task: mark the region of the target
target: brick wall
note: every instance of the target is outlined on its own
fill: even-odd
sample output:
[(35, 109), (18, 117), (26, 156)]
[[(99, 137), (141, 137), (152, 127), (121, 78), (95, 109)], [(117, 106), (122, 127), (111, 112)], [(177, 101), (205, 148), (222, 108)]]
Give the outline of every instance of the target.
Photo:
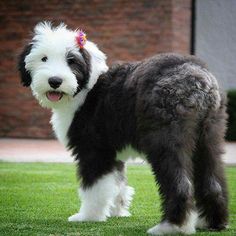
[(157, 0), (153, 1), (147, 0), (134, 1), (128, 0), (95, 0), (91, 1), (83, 0), (78, 1), (70, 0), (58, 1), (60, 0), (24, 0), (18, 1), (12, 0), (4, 0), (0, 2), (0, 98), (0, 137), (29, 137), (46, 138), (53, 137), (50, 125), (49, 126), (50, 112), (41, 108), (33, 98), (29, 89), (20, 86), (19, 81), (18, 74), (16, 70), (16, 55), (36, 23), (43, 20), (50, 20), (56, 23), (63, 21), (71, 27), (75, 28), (79, 27), (85, 30), (90, 40), (96, 42), (99, 46), (108, 56), (108, 63), (118, 60), (138, 60), (152, 55), (157, 53), (175, 51), (183, 53), (189, 53), (190, 41), (190, 30), (191, 0)]

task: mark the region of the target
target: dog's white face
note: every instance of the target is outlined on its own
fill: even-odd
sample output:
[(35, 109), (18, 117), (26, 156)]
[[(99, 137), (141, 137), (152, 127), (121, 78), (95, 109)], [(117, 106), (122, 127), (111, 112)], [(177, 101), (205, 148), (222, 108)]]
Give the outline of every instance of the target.
[(53, 28), (50, 23), (39, 23), (34, 30), (34, 36), (30, 44), (26, 46), (20, 57), (19, 64), (19, 68), (21, 75), (23, 85), (30, 86), (34, 95), (42, 106), (50, 108), (56, 108), (62, 106), (71, 101), (83, 90), (90, 90), (96, 82), (99, 75), (107, 70), (106, 57), (97, 47), (94, 43), (87, 41), (82, 49), (79, 46), (76, 41), (77, 31), (68, 30), (66, 26), (62, 24), (57, 27)]

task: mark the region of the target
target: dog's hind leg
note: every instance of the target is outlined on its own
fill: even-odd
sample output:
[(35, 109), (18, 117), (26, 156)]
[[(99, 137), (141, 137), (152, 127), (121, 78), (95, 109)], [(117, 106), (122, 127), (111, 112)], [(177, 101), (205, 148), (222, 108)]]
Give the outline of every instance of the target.
[[(147, 158), (151, 165), (156, 180), (159, 185), (159, 191), (161, 196), (163, 215), (161, 223), (148, 230), (148, 233), (152, 235), (160, 235), (178, 233), (191, 234), (195, 233), (195, 228), (197, 217), (193, 198), (194, 196), (194, 188), (192, 178), (192, 153), (195, 141), (193, 137), (194, 133), (180, 132), (186, 129), (178, 126), (176, 131), (175, 127), (170, 127), (159, 131), (158, 135), (152, 134), (152, 139), (149, 135), (148, 144), (149, 152)], [(170, 133), (175, 130), (175, 133)]]
[[(173, 233), (181, 233), (190, 234), (195, 233), (195, 227), (197, 216), (194, 208), (193, 195), (194, 193), (191, 174), (189, 172), (189, 167), (191, 170), (191, 157), (186, 156), (184, 152), (172, 150), (170, 146), (169, 148), (160, 148), (161, 159), (160, 162), (158, 161), (151, 162), (153, 172), (159, 185), (159, 189), (162, 199), (163, 218), (161, 223), (154, 227), (148, 230), (148, 234), (159, 235)], [(187, 160), (183, 160), (184, 157)]]
[(79, 168), (78, 170), (81, 181), (81, 186), (79, 192), (81, 203), (80, 212), (68, 218), (69, 221), (105, 221), (107, 217), (111, 216), (111, 209), (114, 207), (116, 199), (120, 191), (119, 187), (117, 183), (117, 179), (119, 175), (119, 166), (117, 161), (115, 161), (115, 152), (114, 155), (114, 159), (112, 159), (113, 153), (108, 150), (101, 153), (99, 151), (91, 153), (86, 155), (86, 159), (80, 157)]
[(194, 171), (195, 193), (196, 203), (199, 213), (199, 217), (197, 225), (197, 228), (210, 228), (216, 230), (221, 230), (227, 227), (228, 221), (228, 205), (227, 188), (224, 173), (223, 165), (221, 159), (222, 151), (222, 147), (225, 131), (225, 122), (226, 118), (225, 109), (222, 105), (218, 111), (213, 111), (209, 112), (208, 117), (204, 121), (202, 134), (194, 158)]
[(119, 193), (116, 198), (114, 204), (114, 205), (111, 209), (111, 216), (114, 216), (127, 217), (131, 215), (129, 211), (129, 207), (131, 203), (134, 193), (134, 189), (131, 187), (127, 185), (127, 180), (125, 174), (125, 163), (121, 161), (119, 161), (119, 166), (117, 174), (117, 180), (116, 178), (117, 185), (119, 189)]

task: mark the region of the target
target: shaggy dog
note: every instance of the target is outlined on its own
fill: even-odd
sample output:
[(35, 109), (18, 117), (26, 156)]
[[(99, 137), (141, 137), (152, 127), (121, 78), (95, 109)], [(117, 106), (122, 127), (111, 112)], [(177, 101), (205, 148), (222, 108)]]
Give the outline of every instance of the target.
[(216, 79), (199, 59), (192, 56), (183, 56), (175, 54), (161, 54), (145, 60), (131, 63), (118, 64), (108, 69), (105, 56), (94, 43), (87, 41), (82, 47), (77, 41), (78, 31), (71, 31), (63, 24), (53, 28), (50, 23), (40, 23), (35, 27), (33, 39), (25, 48), (19, 58), (19, 68), (23, 86), (30, 86), (34, 95), (42, 106), (52, 109), (52, 117), (51, 122), (57, 137), (72, 153), (78, 163), (78, 175), (81, 180), (81, 186), (79, 192), (82, 204), (79, 213), (69, 217), (69, 221), (103, 221), (112, 216), (130, 216), (128, 209), (134, 192), (127, 184), (124, 167), (125, 160), (117, 160), (116, 153), (129, 145), (145, 155), (150, 164), (162, 198), (162, 206), (163, 214), (161, 223), (148, 230), (148, 234), (159, 235), (173, 233), (183, 233), (188, 234), (195, 233), (196, 228), (202, 228), (218, 230), (224, 229), (227, 225), (228, 218), (227, 201), (227, 190), (221, 158), (226, 119), (225, 106), (225, 98), (220, 92)]

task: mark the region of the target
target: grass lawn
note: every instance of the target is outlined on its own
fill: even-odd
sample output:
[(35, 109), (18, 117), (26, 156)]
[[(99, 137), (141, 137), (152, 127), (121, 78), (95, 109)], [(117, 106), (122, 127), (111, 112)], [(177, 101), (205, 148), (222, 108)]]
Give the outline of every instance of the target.
[[(153, 178), (149, 169), (147, 166), (128, 166), (128, 174), (129, 184), (135, 188), (136, 192), (131, 209), (132, 216), (128, 218), (110, 218), (107, 222), (97, 223), (73, 223), (67, 222), (67, 218), (78, 211), (79, 205), (77, 194), (77, 184), (75, 174), (75, 167), (71, 164), (44, 164), (38, 163), (34, 164), (7, 163), (0, 163), (0, 236), (7, 235), (48, 235), (52, 236), (67, 235), (89, 235), (94, 236), (98, 235), (125, 236), (146, 235), (146, 230), (159, 222), (160, 218), (160, 203), (159, 198), (156, 193), (156, 189)], [(236, 168), (227, 168), (227, 176), (229, 185), (230, 199), (230, 229), (219, 233), (200, 231), (196, 235), (224, 235), (231, 236), (236, 235)]]

